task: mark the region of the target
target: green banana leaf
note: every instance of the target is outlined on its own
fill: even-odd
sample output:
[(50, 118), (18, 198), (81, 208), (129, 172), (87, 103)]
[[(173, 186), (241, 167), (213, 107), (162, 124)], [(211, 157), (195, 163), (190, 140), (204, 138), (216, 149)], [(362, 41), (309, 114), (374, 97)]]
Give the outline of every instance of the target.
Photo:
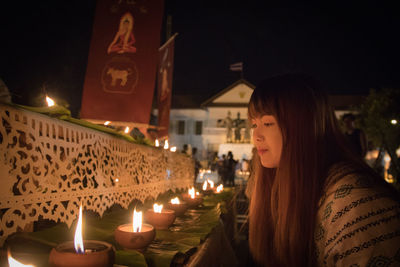
[[(201, 244), (218, 224), (222, 213), (226, 212), (226, 203), (231, 200), (233, 193), (233, 189), (227, 188), (220, 194), (216, 194), (204, 197), (203, 204), (197, 208), (187, 210), (183, 216), (177, 217), (173, 225), (168, 230), (156, 230), (156, 236), (154, 240), (143, 254), (135, 251), (127, 251), (117, 244), (114, 238), (114, 231), (119, 225), (129, 223), (132, 219), (133, 206), (127, 209), (114, 209), (105, 213), (102, 218), (93, 214), (84, 213), (83, 224), (83, 238), (87, 240), (99, 240), (107, 242), (113, 245), (116, 251), (116, 255), (115, 264), (126, 266), (170, 266), (173, 259), (178, 255), (182, 255), (189, 252), (193, 252), (195, 248)], [(16, 258), (37, 266), (47, 266), (48, 256), (52, 248), (63, 242), (73, 240), (75, 229), (75, 222), (69, 229), (65, 223), (59, 223), (52, 227), (39, 231), (28, 233), (16, 233), (8, 238), (3, 248), (8, 247)], [(177, 195), (170, 191), (156, 200), (159, 204), (161, 200), (169, 199)], [(141, 204), (140, 209), (143, 211), (152, 207), (153, 201), (149, 201)]]

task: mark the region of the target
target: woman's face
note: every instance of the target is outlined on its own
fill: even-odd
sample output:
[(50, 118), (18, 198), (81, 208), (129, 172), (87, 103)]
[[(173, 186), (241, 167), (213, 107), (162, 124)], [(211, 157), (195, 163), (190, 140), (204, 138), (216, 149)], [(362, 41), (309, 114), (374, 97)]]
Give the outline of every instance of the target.
[(280, 160), (282, 149), (282, 144), (283, 140), (281, 131), (279, 126), (274, 116), (270, 115), (264, 115), (257, 118), (252, 119), (251, 123), (253, 131), (253, 140), (261, 161), (262, 166), (269, 168), (274, 168), (278, 167)]

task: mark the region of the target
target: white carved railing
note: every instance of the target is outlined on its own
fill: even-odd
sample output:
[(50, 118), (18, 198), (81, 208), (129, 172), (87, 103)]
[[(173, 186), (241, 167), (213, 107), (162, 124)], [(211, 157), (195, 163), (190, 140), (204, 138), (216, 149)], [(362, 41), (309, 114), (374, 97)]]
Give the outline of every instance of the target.
[(192, 160), (185, 155), (151, 147), (132, 143), (99, 131), (94, 130), (37, 113), (0, 104), (0, 247), (8, 236), (40, 218), (63, 222), (70, 226), (77, 216), (77, 212), (81, 203), (85, 209), (94, 211), (102, 216), (105, 211), (114, 204), (118, 204), (125, 208), (135, 199), (143, 202), (147, 198), (154, 198), (167, 190), (185, 189), (193, 185), (194, 169)]

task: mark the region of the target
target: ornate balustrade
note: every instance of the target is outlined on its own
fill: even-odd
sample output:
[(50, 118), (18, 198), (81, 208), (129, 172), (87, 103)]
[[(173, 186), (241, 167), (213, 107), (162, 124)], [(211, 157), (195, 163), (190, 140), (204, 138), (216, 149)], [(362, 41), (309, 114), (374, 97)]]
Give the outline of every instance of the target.
[(0, 104), (0, 246), (8, 236), (40, 218), (63, 222), (70, 226), (76, 218), (80, 203), (86, 210), (91, 210), (102, 216), (105, 211), (114, 204), (118, 204), (125, 208), (135, 199), (143, 202), (146, 198), (154, 198), (165, 191), (187, 188), (193, 184), (194, 169), (192, 160), (184, 155), (126, 141), (108, 134), (37, 113)]

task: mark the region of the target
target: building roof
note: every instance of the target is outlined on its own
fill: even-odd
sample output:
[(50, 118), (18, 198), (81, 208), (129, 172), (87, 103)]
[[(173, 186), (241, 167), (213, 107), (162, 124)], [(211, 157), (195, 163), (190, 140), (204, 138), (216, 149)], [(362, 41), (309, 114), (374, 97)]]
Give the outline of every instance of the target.
[(253, 84), (244, 79), (240, 79), (235, 82), (205, 101), (201, 103), (200, 107), (212, 107), (210, 106), (217, 107), (215, 106), (222, 107), (246, 107), (249, 101), (251, 94), (255, 87)]
[[(255, 86), (251, 83), (244, 79), (239, 79), (227, 87), (217, 93), (211, 97), (203, 94), (201, 95), (172, 95), (171, 109), (203, 109), (209, 107), (247, 107), (250, 96), (248, 92), (254, 90)], [(335, 110), (346, 110), (352, 107), (362, 104), (366, 96), (367, 95), (345, 95), (329, 94), (329, 101)], [(245, 96), (239, 94), (245, 94)]]

